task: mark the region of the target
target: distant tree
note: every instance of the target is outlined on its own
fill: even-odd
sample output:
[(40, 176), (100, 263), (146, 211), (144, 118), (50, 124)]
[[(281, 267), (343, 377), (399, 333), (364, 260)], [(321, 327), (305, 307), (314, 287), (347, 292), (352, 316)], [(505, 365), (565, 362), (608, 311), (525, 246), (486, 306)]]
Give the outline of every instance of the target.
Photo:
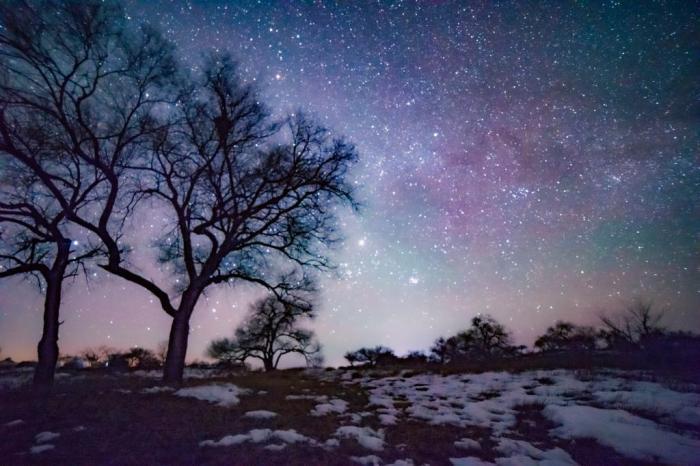
[(415, 350), (417, 351), (411, 351), (404, 356), (402, 360), (408, 363), (416, 364), (420, 364), (428, 362), (428, 356), (422, 351)]
[(80, 356), (89, 363), (90, 367), (94, 368), (99, 366), (101, 358), (99, 353), (94, 349), (89, 348), (84, 350), (80, 353)]
[(665, 329), (659, 325), (664, 315), (664, 311), (654, 309), (653, 302), (639, 298), (635, 300), (623, 311), (613, 315), (601, 315), (600, 319), (603, 326), (601, 334), (610, 348), (621, 349), (633, 349), (643, 347), (646, 340), (664, 333)]
[(376, 346), (371, 348), (364, 347), (354, 351), (348, 352), (344, 356), (351, 364), (358, 363), (364, 364), (366, 363), (371, 366), (377, 365), (380, 361), (390, 359), (397, 359), (392, 349), (382, 346)]
[(511, 356), (518, 352), (511, 344), (510, 334), (505, 327), (490, 316), (483, 316), (479, 315), (471, 319), (471, 327), (448, 338), (441, 337), (436, 340), (430, 349), (431, 359), (440, 363), (447, 363), (468, 357), (475, 358), (480, 358), (498, 356)]
[(155, 353), (151, 350), (145, 348), (135, 347), (123, 354), (123, 358), (127, 361), (129, 368), (140, 369), (154, 369), (160, 367), (160, 362)]
[(167, 358), (168, 342), (166, 341), (168, 340), (159, 342), (156, 348), (155, 354), (161, 365), (163, 365), (165, 362)]
[(351, 367), (354, 367), (355, 363), (358, 362), (358, 354), (354, 351), (349, 351), (344, 354), (344, 359), (345, 359), (350, 363)]
[(444, 337), (440, 337), (435, 340), (429, 351), (431, 360), (432, 360), (441, 364), (447, 363), (451, 352), (448, 346), (448, 341)]
[(502, 324), (498, 322), (491, 316), (486, 315), (484, 316), (477, 316), (472, 319), (472, 326), (467, 331), (467, 337), (464, 341), (470, 341), (475, 352), (491, 356), (490, 355), (507, 352), (511, 346), (511, 337), (509, 332)]
[(218, 361), (221, 364), (228, 367), (243, 363), (245, 352), (237, 344), (233, 339), (227, 338), (220, 338), (212, 341), (207, 348), (206, 352), (207, 356)]
[(79, 355), (88, 362), (89, 362), (90, 366), (94, 368), (105, 366), (111, 354), (121, 354), (118, 350), (103, 345), (95, 348), (87, 348), (83, 350)]
[(319, 365), (321, 358), (321, 348), (312, 331), (299, 326), (304, 322), (313, 319), (314, 315), (311, 303), (299, 299), (289, 300), (281, 300), (274, 296), (269, 296), (254, 303), (251, 307), (249, 316), (237, 330), (233, 339), (222, 339), (213, 341), (208, 348), (208, 355), (228, 364), (237, 361), (244, 362), (249, 358), (261, 360), (266, 371), (276, 370), (282, 357), (289, 354), (297, 354), (302, 356), (308, 365)]
[(112, 352), (107, 356), (107, 360), (105, 364), (106, 368), (111, 371), (118, 372), (123, 372), (128, 371), (130, 367), (129, 362), (126, 357), (126, 353), (122, 352)]
[(596, 330), (590, 327), (582, 327), (568, 322), (558, 321), (554, 325), (549, 327), (544, 335), (537, 338), (534, 345), (535, 347), (544, 352), (563, 351), (587, 351), (594, 350), (596, 345), (597, 335)]

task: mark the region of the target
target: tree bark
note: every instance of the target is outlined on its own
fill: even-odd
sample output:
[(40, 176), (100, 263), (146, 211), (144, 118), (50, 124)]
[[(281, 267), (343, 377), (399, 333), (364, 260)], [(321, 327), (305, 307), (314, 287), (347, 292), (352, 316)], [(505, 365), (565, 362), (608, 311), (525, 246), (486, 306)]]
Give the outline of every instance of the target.
[(195, 291), (187, 291), (183, 293), (182, 299), (172, 323), (169, 337), (167, 354), (163, 372), (163, 381), (168, 384), (178, 385), (182, 383), (186, 359), (189, 333), (189, 320), (196, 304), (199, 293)]
[(264, 368), (266, 372), (274, 371), (276, 368), (273, 361), (272, 357), (268, 358), (267, 357), (263, 360), (264, 366)]
[(62, 289), (62, 285), (68, 263), (70, 251), (70, 240), (57, 243), (57, 254), (50, 270), (44, 276), (47, 287), (44, 302), (44, 308), (42, 336), (37, 346), (37, 352), (38, 360), (33, 379), (33, 384), (36, 389), (47, 392), (53, 385), (56, 366), (59, 354), (58, 344), (60, 323), (59, 319)]
[(170, 384), (179, 384), (182, 382), (188, 344), (189, 328), (189, 317), (184, 314), (181, 309), (173, 319), (171, 327), (168, 344), (168, 350), (164, 366), (163, 375), (164, 382)]

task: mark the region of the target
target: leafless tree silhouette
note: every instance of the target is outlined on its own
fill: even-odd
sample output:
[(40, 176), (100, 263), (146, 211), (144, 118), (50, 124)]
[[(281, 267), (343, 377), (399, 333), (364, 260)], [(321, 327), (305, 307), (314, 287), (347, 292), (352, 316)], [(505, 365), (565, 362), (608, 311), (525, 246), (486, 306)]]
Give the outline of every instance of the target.
[(387, 361), (389, 360), (394, 361), (398, 359), (390, 348), (379, 345), (381, 346), (369, 347), (364, 347), (354, 351), (350, 351), (345, 353), (344, 357), (353, 367), (355, 363), (366, 363), (371, 366), (374, 366), (383, 360)]
[[(8, 156), (3, 150), (6, 139), (0, 133), (0, 278), (15, 276), (34, 277), (44, 296), (44, 305), (42, 335), (37, 348), (38, 361), (33, 380), (35, 387), (46, 389), (52, 385), (59, 354), (58, 341), (59, 335), (61, 298), (64, 282), (77, 274), (84, 261), (96, 255), (99, 250), (96, 246), (71, 240), (68, 226), (60, 206), (31, 172)], [(51, 155), (36, 153), (29, 142), (24, 149), (39, 157)]]
[(663, 310), (655, 310), (652, 301), (637, 298), (630, 303), (624, 311), (611, 315), (601, 314), (600, 319), (603, 326), (602, 335), (608, 342), (609, 346), (620, 349), (628, 348), (633, 349), (644, 345), (645, 339), (663, 333), (664, 329), (659, 325), (664, 315)]
[[(324, 250), (340, 240), (336, 227), (338, 203), (354, 205), (353, 188), (347, 179), (348, 170), (357, 158), (354, 148), (302, 114), (296, 114), (280, 125), (271, 122), (254, 89), (238, 79), (235, 63), (227, 55), (209, 56), (198, 80), (184, 91), (168, 115), (170, 123), (153, 138), (152, 156), (131, 167), (139, 182), (136, 192), (139, 199), (150, 199), (170, 212), (171, 223), (159, 240), (162, 262), (169, 265), (181, 285), (177, 303), (165, 298), (161, 299), (164, 310), (173, 317), (164, 376), (167, 382), (175, 382), (181, 379), (186, 352), (190, 317), (201, 294), (211, 285), (247, 281), (264, 286), (284, 303), (288, 292), (298, 286), (298, 278), (305, 269), (328, 269), (331, 265)], [(157, 295), (164, 297), (168, 294), (159, 288)]]
[(301, 328), (299, 324), (314, 317), (313, 309), (310, 303), (296, 299), (281, 301), (273, 294), (256, 302), (251, 306), (250, 315), (236, 331), (233, 339), (226, 338), (213, 341), (207, 351), (209, 356), (223, 361), (244, 363), (249, 358), (257, 359), (262, 362), (266, 371), (276, 370), (282, 357), (289, 354), (297, 354), (302, 356), (308, 365), (318, 365), (321, 361), (321, 349), (311, 330)]
[[(164, 311), (173, 318), (163, 379), (174, 383), (182, 380), (191, 315), (199, 298), (208, 286), (244, 280), (264, 286), (281, 298), (300, 274), (290, 269), (327, 269), (331, 265), (324, 250), (341, 239), (335, 229), (338, 204), (355, 205), (348, 171), (357, 158), (354, 147), (298, 113), (281, 124), (273, 123), (253, 88), (239, 80), (233, 61), (225, 56), (210, 56), (197, 77), (179, 73), (170, 46), (153, 29), (126, 27), (120, 7), (110, 2), (69, 2), (45, 1), (3, 6), (0, 55), (7, 66), (2, 78), (0, 127), (5, 153), (32, 171), (61, 208), (67, 219), (100, 240), (107, 259), (100, 267), (148, 290), (158, 299)], [(139, 204), (165, 211), (172, 224), (157, 241), (163, 261), (181, 285), (161, 285), (129, 263), (123, 236), (124, 223)], [(41, 136), (29, 138), (49, 145), (50, 152), (70, 162), (57, 167), (23, 148), (23, 140), (38, 130)]]

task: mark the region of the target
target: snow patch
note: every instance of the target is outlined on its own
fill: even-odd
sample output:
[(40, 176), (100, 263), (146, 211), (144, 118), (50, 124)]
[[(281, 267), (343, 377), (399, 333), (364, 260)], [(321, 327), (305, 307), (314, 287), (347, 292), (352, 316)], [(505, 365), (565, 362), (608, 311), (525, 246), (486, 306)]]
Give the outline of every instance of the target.
[(624, 455), (634, 459), (649, 461), (660, 461), (673, 464), (696, 464), (700, 455), (700, 440), (685, 437), (673, 432), (663, 429), (655, 422), (618, 409), (604, 409), (588, 406), (561, 406), (549, 405), (543, 411), (544, 416), (561, 426), (549, 431), (554, 435), (563, 438), (591, 438), (603, 445), (609, 446)]
[[(246, 442), (260, 443), (272, 440), (278, 440), (287, 443), (292, 444), (300, 442), (308, 442), (315, 445), (316, 441), (299, 433), (294, 430), (281, 430), (261, 429), (254, 429), (245, 434), (228, 435), (218, 440), (205, 440), (199, 443), (200, 446), (214, 446), (212, 447), (237, 445)], [(271, 448), (273, 450), (282, 448), (277, 448), (278, 444)]]
[(381, 465), (382, 461), (381, 458), (375, 455), (361, 456), (363, 457), (355, 456), (351, 456), (350, 459), (354, 462), (364, 465), (377, 466)]
[(33, 446), (29, 449), (30, 454), (38, 454), (45, 451), (50, 450), (55, 448), (55, 446), (51, 444), (43, 444), (41, 445), (37, 445)]
[(348, 426), (341, 426), (336, 430), (335, 435), (336, 437), (345, 438), (354, 438), (359, 444), (368, 449), (378, 451), (384, 450), (384, 433), (382, 430), (376, 431), (368, 427)]
[(459, 440), (454, 442), (454, 445), (458, 448), (459, 448), (467, 450), (479, 450), (481, 449), (481, 445), (476, 441), (471, 439), (465, 438)]
[(153, 394), (166, 392), (170, 392), (174, 391), (174, 388), (167, 386), (154, 386), (152, 387), (146, 388), (141, 391), (141, 393), (148, 394)]
[(179, 389), (173, 394), (180, 397), (189, 397), (217, 404), (218, 406), (227, 407), (233, 406), (239, 403), (239, 396), (248, 393), (248, 390), (240, 388), (233, 384), (213, 384), (209, 385), (203, 385)]
[(348, 406), (348, 402), (337, 398), (329, 400), (327, 403), (318, 404), (311, 410), (310, 414), (313, 416), (323, 416), (332, 413), (336, 413), (341, 414), (346, 411)]
[(35, 442), (38, 443), (44, 443), (54, 439), (60, 437), (60, 433), (59, 433), (47, 431), (36, 434), (35, 438)]
[(244, 414), (244, 417), (246, 417), (258, 419), (270, 419), (275, 417), (279, 415), (278, 414), (274, 412), (265, 410), (256, 410), (252, 411), (249, 411)]
[(470, 457), (458, 458), (450, 458), (450, 462), (451, 462), (453, 466), (492, 466), (495, 464), (488, 462), (484, 461), (477, 457), (471, 456)]

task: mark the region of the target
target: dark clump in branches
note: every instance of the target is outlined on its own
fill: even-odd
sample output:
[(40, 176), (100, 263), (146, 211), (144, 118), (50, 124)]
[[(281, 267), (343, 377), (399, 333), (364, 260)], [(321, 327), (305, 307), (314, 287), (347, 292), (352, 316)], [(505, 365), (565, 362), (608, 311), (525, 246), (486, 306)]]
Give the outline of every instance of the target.
[(242, 363), (249, 359), (258, 359), (266, 371), (276, 370), (281, 359), (286, 355), (295, 354), (302, 356), (308, 365), (317, 365), (321, 363), (321, 349), (312, 331), (298, 326), (314, 317), (311, 304), (298, 300), (283, 301), (274, 296), (269, 296), (254, 303), (251, 307), (249, 316), (235, 332), (234, 338), (230, 339), (226, 338), (214, 340), (207, 349), (207, 355), (227, 365)]

